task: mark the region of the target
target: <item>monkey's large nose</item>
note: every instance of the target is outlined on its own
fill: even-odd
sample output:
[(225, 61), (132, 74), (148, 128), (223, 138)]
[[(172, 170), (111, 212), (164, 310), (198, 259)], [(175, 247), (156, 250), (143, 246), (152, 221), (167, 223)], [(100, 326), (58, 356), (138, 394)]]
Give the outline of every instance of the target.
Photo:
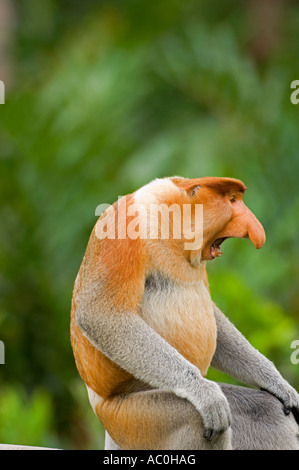
[(247, 228), (248, 232), (248, 236), (254, 245), (256, 249), (260, 249), (264, 244), (266, 239), (266, 235), (264, 229), (262, 225), (250, 210), (248, 210), (248, 226)]
[(227, 225), (224, 231), (219, 234), (218, 237), (228, 237), (245, 238), (249, 238), (257, 250), (265, 244), (266, 237), (264, 229), (262, 225), (259, 221), (246, 205), (241, 201), (238, 205), (234, 206), (233, 213), (233, 217)]

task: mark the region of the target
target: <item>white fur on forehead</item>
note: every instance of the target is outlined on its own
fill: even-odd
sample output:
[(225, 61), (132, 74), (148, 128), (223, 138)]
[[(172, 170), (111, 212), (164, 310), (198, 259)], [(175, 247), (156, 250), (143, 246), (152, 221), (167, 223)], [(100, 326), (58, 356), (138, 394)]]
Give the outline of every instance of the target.
[(172, 181), (170, 177), (165, 178), (158, 178), (152, 181), (139, 189), (135, 192), (134, 197), (136, 203), (162, 203), (165, 197), (171, 194), (179, 194), (181, 191), (179, 187)]

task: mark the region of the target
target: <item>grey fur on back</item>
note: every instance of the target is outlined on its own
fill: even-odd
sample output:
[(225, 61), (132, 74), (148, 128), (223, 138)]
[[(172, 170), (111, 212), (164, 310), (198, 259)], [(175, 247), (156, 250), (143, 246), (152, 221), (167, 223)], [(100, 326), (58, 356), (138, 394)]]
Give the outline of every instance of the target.
[[(299, 450), (299, 427), (294, 418), (293, 414), (286, 415), (283, 411), (283, 407), (279, 400), (267, 392), (255, 389), (221, 383), (219, 384), (229, 403), (232, 416), (232, 446), (233, 450)], [(106, 431), (105, 450), (119, 450), (119, 448)], [(177, 442), (182, 442), (181, 439), (186, 439), (186, 432), (184, 436), (179, 434), (173, 437), (174, 450)], [(219, 448), (216, 442), (208, 448), (215, 449)], [(203, 441), (202, 449), (207, 448)], [(190, 449), (187, 442), (185, 449)], [(202, 436), (203, 430), (199, 430)], [(180, 429), (178, 433), (183, 432)], [(195, 409), (193, 413), (197, 413)], [(200, 421), (198, 423), (200, 427)]]

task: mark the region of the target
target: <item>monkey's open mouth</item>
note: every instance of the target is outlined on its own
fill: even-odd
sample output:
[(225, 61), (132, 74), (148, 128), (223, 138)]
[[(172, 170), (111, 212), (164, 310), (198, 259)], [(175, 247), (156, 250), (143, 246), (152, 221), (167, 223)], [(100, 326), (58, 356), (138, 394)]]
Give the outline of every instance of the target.
[(211, 244), (210, 251), (212, 258), (213, 259), (222, 255), (223, 253), (220, 249), (221, 244), (229, 237), (222, 237), (217, 239)]

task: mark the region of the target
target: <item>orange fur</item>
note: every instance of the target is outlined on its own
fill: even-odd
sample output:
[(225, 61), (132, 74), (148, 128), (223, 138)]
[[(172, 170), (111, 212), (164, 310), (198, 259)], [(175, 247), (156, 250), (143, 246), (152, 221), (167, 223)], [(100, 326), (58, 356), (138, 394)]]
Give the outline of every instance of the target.
[(125, 392), (132, 378), (132, 376), (111, 361), (91, 344), (89, 340), (83, 334), (81, 330), (78, 326), (75, 320), (75, 306), (73, 306), (71, 320), (71, 341), (76, 364), (79, 373), (85, 384), (93, 390), (100, 396), (104, 398)]
[[(133, 393), (127, 396), (121, 395), (99, 402), (95, 409), (96, 414), (103, 424), (105, 428), (123, 450), (146, 450), (169, 449), (169, 439), (176, 430), (197, 419), (200, 424), (200, 417), (195, 413), (191, 404), (171, 393), (147, 390), (142, 393)], [(166, 409), (170, 419), (165, 419), (165, 413)]]
[(140, 239), (134, 240), (126, 239), (122, 240), (98, 239), (93, 229), (83, 261), (75, 284), (72, 303), (71, 318), (71, 341), (77, 367), (82, 380), (101, 397), (107, 397), (124, 391), (131, 381), (133, 377), (114, 363), (93, 346), (77, 325), (75, 318), (77, 303), (77, 299), (83, 290), (86, 279), (95, 283), (95, 287), (102, 282), (101, 297), (101, 304), (99, 304), (99, 315), (102, 308), (112, 308), (116, 311), (132, 311), (137, 313), (137, 308), (143, 293), (144, 283), (144, 269), (146, 262), (146, 252)]

